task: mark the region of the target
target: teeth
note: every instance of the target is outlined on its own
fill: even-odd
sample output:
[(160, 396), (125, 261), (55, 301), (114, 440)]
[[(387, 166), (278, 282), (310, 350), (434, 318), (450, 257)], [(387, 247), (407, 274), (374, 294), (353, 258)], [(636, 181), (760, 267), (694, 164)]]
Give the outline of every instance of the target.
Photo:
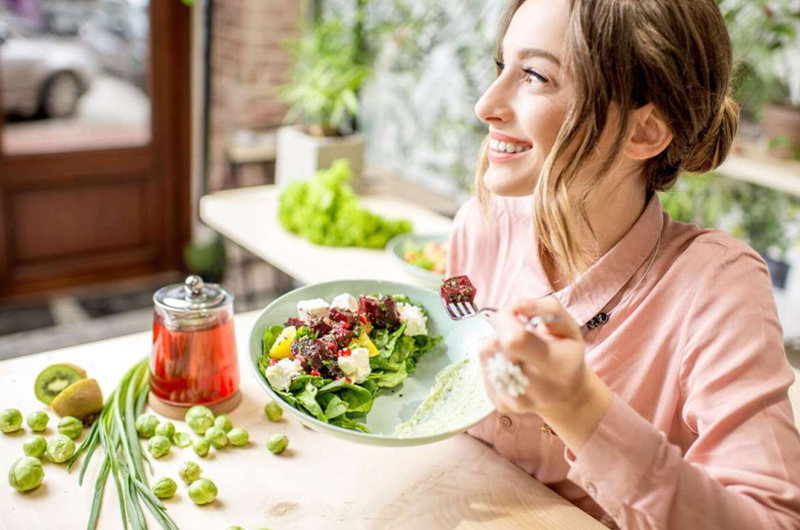
[(513, 143), (509, 142), (505, 142), (499, 141), (495, 139), (490, 139), (490, 148), (495, 151), (509, 153), (509, 154), (520, 153), (531, 149), (531, 147)]

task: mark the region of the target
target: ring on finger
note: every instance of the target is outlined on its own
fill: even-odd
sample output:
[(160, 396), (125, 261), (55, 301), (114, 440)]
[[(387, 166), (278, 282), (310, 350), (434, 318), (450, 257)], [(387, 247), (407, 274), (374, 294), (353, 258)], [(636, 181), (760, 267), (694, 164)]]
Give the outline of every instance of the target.
[(510, 362), (505, 356), (500, 353), (496, 353), (487, 361), (486, 368), (487, 366), (488, 377), (496, 391), (512, 397), (517, 397), (525, 393), (530, 383), (529, 379), (523, 373), (520, 365)]

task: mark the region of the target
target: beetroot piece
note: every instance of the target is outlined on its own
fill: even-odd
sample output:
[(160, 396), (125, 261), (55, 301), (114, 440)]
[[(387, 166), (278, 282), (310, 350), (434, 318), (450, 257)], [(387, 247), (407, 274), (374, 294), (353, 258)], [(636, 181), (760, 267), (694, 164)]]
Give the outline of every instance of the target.
[(317, 370), (323, 378), (332, 378), (343, 375), (337, 364), (337, 347), (335, 339), (331, 335), (327, 335), (321, 339), (313, 339), (309, 337), (303, 337), (293, 342), (291, 348), (293, 356), (299, 360), (304, 371), (307, 373)]
[(306, 323), (302, 320), (298, 318), (292, 317), (291, 317), (286, 321), (285, 325), (286, 327), (291, 326), (293, 326), (298, 329), (301, 327), (306, 325)]
[(476, 289), (467, 276), (459, 276), (443, 280), (440, 290), (440, 295), (447, 303), (456, 303), (460, 302), (473, 303), (476, 293)]
[(329, 319), (333, 322), (339, 322), (343, 324), (346, 329), (352, 329), (355, 327), (357, 320), (357, 316), (353, 313), (347, 310), (334, 308), (330, 312)]
[(314, 318), (308, 325), (309, 329), (314, 332), (316, 332), (318, 337), (321, 337), (331, 331), (331, 325), (323, 319), (319, 318)]
[(354, 335), (352, 328), (344, 328), (345, 324), (341, 322), (333, 322), (332, 328), (330, 334), (335, 339), (338, 349), (341, 349), (347, 347), (353, 339)]
[(359, 309), (359, 313), (365, 315), (374, 327), (387, 328), (391, 330), (398, 328), (400, 324), (400, 320), (394, 299), (390, 296), (385, 295), (380, 297), (379, 299), (371, 296), (361, 295), (358, 300)]

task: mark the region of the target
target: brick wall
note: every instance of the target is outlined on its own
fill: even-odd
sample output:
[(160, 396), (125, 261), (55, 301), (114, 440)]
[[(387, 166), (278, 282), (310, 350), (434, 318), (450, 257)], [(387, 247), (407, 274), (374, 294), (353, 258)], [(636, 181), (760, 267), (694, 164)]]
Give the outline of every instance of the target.
[(306, 14), (306, 0), (213, 0), (213, 20), (211, 32), (210, 93), (208, 191), (214, 191), (222, 186), (224, 175), (224, 151), (232, 133), (238, 127), (267, 128), (279, 125), (284, 119), (287, 108), (276, 96), (276, 88), (288, 80), (291, 59), (281, 45), (284, 40), (298, 36), (298, 21)]

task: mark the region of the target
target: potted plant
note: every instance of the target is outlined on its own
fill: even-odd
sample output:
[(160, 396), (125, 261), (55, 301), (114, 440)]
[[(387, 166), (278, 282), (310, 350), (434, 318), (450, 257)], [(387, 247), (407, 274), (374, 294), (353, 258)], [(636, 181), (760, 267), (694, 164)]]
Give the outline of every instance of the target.
[(714, 172), (704, 174), (687, 174), (682, 176), (671, 190), (659, 193), (662, 206), (673, 220), (688, 223), (692, 223), (705, 228), (720, 228), (720, 218), (730, 212), (732, 208), (730, 181)]
[(282, 127), (277, 134), (276, 183), (282, 186), (294, 180), (305, 180), (314, 176), (318, 170), (328, 168), (334, 160), (344, 158), (349, 160), (355, 188), (360, 187), (363, 168), (364, 140), (355, 130), (359, 111), (358, 94), (369, 73), (363, 39), (363, 12), (366, 2), (359, 0), (355, 26), (349, 27), (340, 19), (317, 21), (298, 40), (287, 43), (294, 62), (291, 80), (280, 91), (280, 96), (291, 105), (287, 121), (298, 121), (296, 126)]
[(792, 241), (789, 235), (791, 224), (796, 222), (798, 200), (778, 191), (751, 184), (745, 184), (733, 191), (733, 198), (741, 209), (741, 221), (733, 228), (733, 235), (743, 239), (764, 258), (768, 266), (773, 285), (781, 290), (785, 287), (790, 266), (786, 259)]
[(184, 262), (187, 272), (200, 276), (206, 283), (221, 283), (225, 275), (227, 260), (227, 255), (222, 237), (215, 233), (203, 232), (202, 236), (191, 242), (184, 249)]
[(737, 60), (737, 66), (734, 76), (734, 88), (737, 98), (742, 105), (742, 118), (752, 121), (760, 116), (768, 150), (773, 156), (784, 158), (798, 158), (800, 154), (800, 92), (791, 93), (790, 80), (792, 69), (790, 56), (797, 52), (791, 48), (797, 44), (798, 28), (800, 24), (800, 9), (790, 0), (718, 0), (718, 4), (728, 24)]

